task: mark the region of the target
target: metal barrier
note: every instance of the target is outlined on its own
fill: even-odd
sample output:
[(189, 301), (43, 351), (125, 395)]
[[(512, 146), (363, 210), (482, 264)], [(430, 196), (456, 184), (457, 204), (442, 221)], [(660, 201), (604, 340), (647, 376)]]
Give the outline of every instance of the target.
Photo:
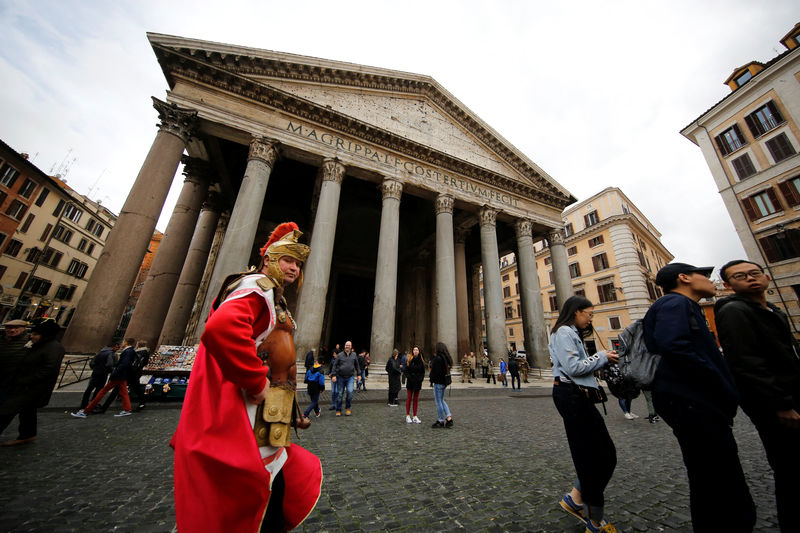
[[(68, 358), (62, 365), (62, 371), (56, 389), (88, 379), (91, 375), (91, 369), (89, 369), (89, 376), (84, 376), (92, 356), (81, 356), (77, 358), (72, 358), (75, 356), (65, 356)], [(71, 380), (65, 383), (64, 381), (69, 374)], [(80, 366), (80, 371), (76, 370)]]

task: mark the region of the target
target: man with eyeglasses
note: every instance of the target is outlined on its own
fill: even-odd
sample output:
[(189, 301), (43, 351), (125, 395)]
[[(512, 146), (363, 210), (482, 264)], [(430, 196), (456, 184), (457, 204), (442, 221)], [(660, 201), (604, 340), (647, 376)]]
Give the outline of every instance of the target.
[(719, 300), (715, 306), (716, 321), (720, 342), (741, 396), (741, 406), (756, 427), (764, 446), (768, 461), (773, 470), (779, 523), (781, 531), (796, 531), (797, 519), (792, 516), (792, 508), (800, 496), (800, 461), (796, 453), (800, 450), (800, 363), (796, 344), (793, 338), (787, 317), (779, 308), (766, 300), (766, 290), (771, 279), (758, 264), (743, 260), (733, 260), (721, 267), (720, 274), (725, 286), (734, 291), (734, 295)]
[(709, 277), (714, 267), (697, 267), (683, 263), (671, 263), (659, 269), (655, 281), (666, 293), (652, 305), (643, 319), (644, 340), (650, 353), (662, 355), (652, 383), (652, 396), (656, 412), (671, 428), (679, 443), (689, 482), (691, 518), (694, 532), (752, 531), (756, 519), (755, 506), (745, 479), (732, 429), (733, 421), (738, 409), (739, 398), (732, 375), (709, 329), (698, 301), (716, 295), (716, 287)]

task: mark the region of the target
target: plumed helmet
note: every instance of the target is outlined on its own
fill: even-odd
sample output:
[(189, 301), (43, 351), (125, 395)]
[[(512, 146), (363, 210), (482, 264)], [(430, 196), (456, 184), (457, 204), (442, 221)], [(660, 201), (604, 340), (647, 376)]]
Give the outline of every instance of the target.
[[(292, 222), (287, 222), (279, 225), (274, 229), (265, 245), (261, 248), (260, 253), (262, 257), (262, 267), (266, 265), (268, 275), (281, 285), (283, 285), (283, 273), (278, 264), (278, 260), (282, 257), (289, 256), (305, 264), (310, 252), (310, 247), (297, 241), (303, 234), (299, 229), (296, 223)], [(298, 280), (298, 288), (302, 283), (302, 272)]]

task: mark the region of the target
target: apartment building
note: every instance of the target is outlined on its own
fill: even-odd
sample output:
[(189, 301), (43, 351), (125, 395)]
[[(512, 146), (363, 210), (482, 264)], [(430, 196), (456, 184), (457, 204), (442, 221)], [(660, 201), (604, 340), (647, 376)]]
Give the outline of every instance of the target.
[(82, 295), (97, 259), (101, 253), (107, 237), (117, 217), (106, 208), (76, 192), (63, 181), (45, 174), (28, 160), (27, 155), (18, 153), (0, 140), (0, 263), (0, 321), (17, 318), (30, 319), (45, 316), (53, 317), (62, 325), (68, 324)]
[(765, 266), (775, 283), (768, 292), (768, 299), (788, 312), (796, 333), (800, 327), (800, 175), (800, 45), (800, 22), (779, 41), (786, 50), (765, 63), (751, 61), (735, 69), (725, 82), (732, 91), (680, 132), (701, 149), (743, 246), (748, 259)]
[[(595, 304), (593, 322), (595, 334), (586, 340), (590, 350), (617, 346), (619, 333), (634, 321), (643, 317), (649, 307), (663, 293), (655, 284), (655, 274), (674, 257), (660, 241), (661, 234), (619, 188), (609, 187), (591, 197), (568, 208), (562, 214), (566, 236), (565, 244), (567, 251), (570, 277), (575, 294), (583, 295)], [(524, 338), (521, 321), (519, 287), (515, 256), (510, 254), (501, 258), (501, 276), (505, 311), (507, 340), (511, 349), (522, 349)], [(546, 242), (540, 241), (534, 244), (537, 269), (543, 302), (545, 322), (542, 326), (549, 331), (558, 316), (558, 305), (549, 248)]]

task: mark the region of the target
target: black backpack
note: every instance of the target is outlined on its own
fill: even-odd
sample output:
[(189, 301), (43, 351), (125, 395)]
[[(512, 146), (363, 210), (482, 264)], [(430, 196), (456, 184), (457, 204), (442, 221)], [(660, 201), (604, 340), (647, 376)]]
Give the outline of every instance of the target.
[(651, 353), (647, 348), (644, 339), (644, 330), (643, 321), (639, 319), (629, 326), (620, 334), (619, 365), (622, 381), (628, 386), (634, 386), (640, 389), (651, 390), (655, 374), (661, 359), (660, 355)]

